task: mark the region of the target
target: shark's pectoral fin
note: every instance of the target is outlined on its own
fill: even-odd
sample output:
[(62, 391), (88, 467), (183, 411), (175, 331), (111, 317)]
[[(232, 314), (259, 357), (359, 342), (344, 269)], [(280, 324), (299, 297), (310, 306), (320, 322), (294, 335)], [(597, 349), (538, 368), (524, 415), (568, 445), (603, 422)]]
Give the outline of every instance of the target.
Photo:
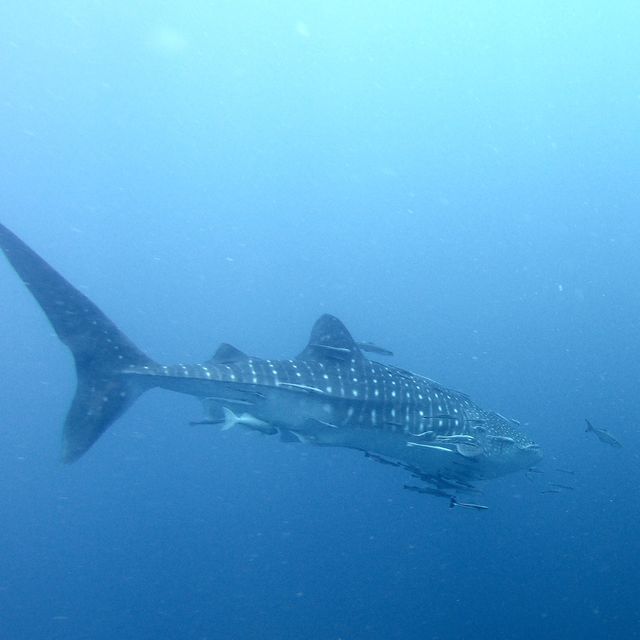
[(279, 435), (280, 441), (286, 443), (298, 443), (302, 442), (301, 438), (295, 433), (289, 430), (285, 429), (279, 429)]
[(483, 450), (482, 446), (476, 443), (456, 443), (456, 451), (461, 455), (466, 458), (477, 458), (483, 454)]

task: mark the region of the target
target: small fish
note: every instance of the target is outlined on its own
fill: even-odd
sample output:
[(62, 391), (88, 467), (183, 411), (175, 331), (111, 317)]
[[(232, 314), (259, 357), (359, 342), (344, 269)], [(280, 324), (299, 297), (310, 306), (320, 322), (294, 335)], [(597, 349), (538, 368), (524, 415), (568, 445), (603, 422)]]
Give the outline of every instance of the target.
[(409, 380), (413, 380), (414, 379), (416, 374), (414, 374), (411, 372), (407, 370), (398, 368), (395, 368), (394, 371), (397, 375), (401, 377)]
[(528, 472), (533, 473), (543, 474), (544, 473), (543, 471), (539, 469), (534, 467), (530, 467), (528, 470)]
[(574, 490), (575, 488), (571, 486), (559, 483), (548, 483), (550, 487), (567, 490)]
[(272, 435), (277, 433), (277, 429), (271, 426), (266, 422), (248, 413), (244, 413), (237, 415), (230, 409), (223, 406), (224, 418), (222, 429), (224, 431), (231, 429), (237, 426), (244, 426)]
[(516, 425), (516, 426), (520, 426), (521, 423), (515, 419), (509, 418), (497, 412), (493, 412), (494, 414), (503, 420), (507, 422), (510, 422)]
[(432, 495), (440, 497), (450, 498), (450, 494), (440, 489), (428, 487), (419, 487), (412, 485), (403, 485), (403, 488), (409, 491), (417, 492), (418, 493)]
[[(232, 392), (237, 393), (243, 393), (248, 396), (255, 399), (262, 400), (266, 398), (265, 394), (260, 391), (256, 389), (238, 389), (233, 386), (234, 383), (224, 383), (223, 386), (228, 389)], [(246, 400), (241, 403), (246, 404), (251, 402)], [(226, 399), (224, 395), (221, 399), (222, 400)], [(238, 400), (234, 400), (234, 402), (238, 403)]]
[(352, 350), (346, 347), (333, 346), (326, 344), (312, 343), (310, 342), (308, 346), (321, 351), (327, 357), (342, 361), (352, 356)]
[(557, 494), (562, 492), (558, 489), (545, 489), (547, 490), (543, 490), (539, 493), (544, 494)]
[(490, 435), (486, 437), (496, 443), (504, 445), (510, 445), (515, 444), (515, 442), (513, 438), (506, 436), (502, 436)]
[(357, 345), (362, 351), (374, 353), (385, 356), (393, 356), (394, 354), (393, 352), (387, 349), (378, 346), (371, 342), (356, 342)]
[(315, 348), (338, 353), (351, 353), (351, 349), (344, 347), (332, 346), (327, 344), (311, 343), (310, 341), (309, 345)]
[(381, 464), (386, 465), (397, 467), (401, 467), (401, 464), (388, 459), (373, 453), (365, 452), (364, 455), (365, 457), (370, 459)]
[(434, 445), (431, 445), (407, 441), (406, 444), (407, 447), (417, 447), (440, 451), (450, 453), (452, 453), (452, 450), (448, 448)]
[(417, 433), (409, 432), (409, 436), (410, 435), (414, 437), (420, 437), (425, 439), (426, 441), (430, 441), (435, 439), (436, 435), (434, 431), (430, 430), (431, 431), (426, 431), (421, 433)]
[(466, 490), (465, 486), (461, 484), (457, 478), (446, 477), (440, 474), (434, 476), (428, 481), (434, 484), (439, 488), (448, 488), (454, 490)]
[(283, 388), (305, 393), (311, 393), (324, 394), (325, 392), (320, 388), (307, 385), (285, 382), (278, 382), (275, 386), (279, 388)]
[(611, 446), (615, 448), (622, 448), (622, 444), (613, 436), (605, 429), (593, 427), (594, 426), (586, 418), (585, 420), (587, 427), (584, 432), (593, 432), (596, 437), (602, 442)]
[(223, 420), (202, 419), (204, 420), (194, 420), (189, 422), (190, 427), (191, 426), (208, 425), (221, 424), (225, 421)]
[(307, 418), (304, 422), (304, 424), (315, 428), (319, 427), (323, 428), (327, 427), (333, 429), (338, 429), (339, 427), (338, 425), (322, 420), (314, 418)]
[[(206, 404), (217, 403), (223, 403), (228, 401), (228, 397), (222, 396), (209, 396), (203, 399)], [(250, 406), (255, 405), (257, 401), (249, 400), (245, 400), (238, 398), (234, 399), (234, 404), (240, 404)], [(264, 394), (260, 394), (263, 398), (264, 398)]]
[(437, 436), (436, 440), (441, 443), (460, 444), (477, 444), (477, 440), (473, 437), (468, 435), (462, 434), (455, 434), (447, 436)]
[(556, 471), (566, 474), (571, 475), (575, 475), (575, 471), (563, 468), (556, 468)]
[(452, 508), (456, 507), (456, 506), (478, 510), (486, 510), (490, 507), (487, 506), (473, 503), (465, 503), (457, 501), (456, 496), (451, 496), (449, 507)]

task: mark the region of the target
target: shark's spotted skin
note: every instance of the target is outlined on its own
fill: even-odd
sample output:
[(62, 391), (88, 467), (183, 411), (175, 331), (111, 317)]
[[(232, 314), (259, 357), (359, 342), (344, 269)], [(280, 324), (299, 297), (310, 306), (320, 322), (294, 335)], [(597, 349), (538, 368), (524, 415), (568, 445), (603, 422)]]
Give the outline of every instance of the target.
[(362, 426), (421, 436), (428, 431), (435, 430), (441, 435), (469, 434), (473, 425), (469, 416), (477, 416), (477, 411), (466, 395), (445, 389), (426, 378), (372, 361), (327, 362), (292, 360), (264, 360), (256, 358), (248, 358), (234, 363), (218, 364), (128, 367), (123, 373), (164, 379), (156, 381), (159, 386), (183, 388), (185, 380), (236, 383), (269, 389), (276, 388), (286, 391), (313, 395), (330, 402), (339, 402), (344, 414), (338, 421), (341, 426)]
[[(323, 425), (329, 424), (342, 432), (340, 439), (324, 428), (324, 434), (307, 434), (308, 439), (323, 444), (323, 437), (328, 439), (327, 444), (362, 447), (348, 442), (347, 432), (366, 430), (392, 436), (403, 445), (413, 445), (422, 451), (402, 454), (413, 459), (418, 455), (426, 458), (435, 451), (456, 452), (464, 469), (464, 476), (487, 477), (500, 474), (513, 454), (532, 454), (525, 467), (535, 463), (539, 454), (537, 448), (517, 427), (516, 423), (493, 412), (486, 412), (473, 403), (466, 394), (448, 389), (431, 380), (407, 371), (362, 358), (311, 360), (267, 360), (243, 356), (234, 362), (187, 365), (130, 367), (123, 373), (152, 380), (154, 385), (199, 396), (208, 400), (208, 410), (213, 406), (250, 407), (252, 415), (281, 429), (304, 434), (308, 429), (306, 421), (311, 418)], [(390, 456), (389, 448), (373, 437), (368, 451)], [(317, 324), (340, 322), (331, 316), (323, 316)], [(480, 472), (474, 475), (466, 468), (472, 459)], [(486, 464), (480, 464), (480, 454)]]
[(71, 462), (81, 456), (142, 392), (155, 386), (200, 397), (209, 416), (201, 423), (220, 422), (226, 428), (238, 426), (270, 434), (279, 433), (284, 440), (360, 449), (376, 460), (402, 467), (436, 487), (428, 492), (439, 495), (472, 489), (470, 482), (533, 466), (541, 458), (539, 448), (521, 432), (516, 422), (480, 408), (463, 393), (446, 388), (425, 377), (366, 358), (363, 349), (384, 355), (391, 353), (370, 343), (356, 343), (339, 319), (325, 314), (314, 325), (308, 345), (296, 358), (281, 360), (251, 357), (229, 344), (222, 344), (210, 360), (200, 364), (160, 365), (141, 353), (99, 309), (5, 227), (0, 224), (0, 246), (43, 309), (61, 340), (73, 351), (79, 386), (64, 427), (64, 459)]
[[(290, 360), (267, 360), (249, 358), (243, 361), (221, 365), (216, 364), (131, 367), (124, 372), (147, 376), (165, 378), (165, 382), (158, 380), (158, 386), (183, 386), (182, 379), (236, 383), (315, 395), (330, 401), (339, 401), (353, 412), (342, 420), (343, 427), (352, 424), (378, 428), (420, 436), (429, 431), (437, 431), (439, 435), (470, 434), (479, 423), (487, 420), (487, 414), (478, 409), (465, 394), (447, 389), (428, 379), (397, 368), (370, 361), (359, 363), (352, 359), (349, 363)], [(518, 440), (527, 442), (522, 435)]]

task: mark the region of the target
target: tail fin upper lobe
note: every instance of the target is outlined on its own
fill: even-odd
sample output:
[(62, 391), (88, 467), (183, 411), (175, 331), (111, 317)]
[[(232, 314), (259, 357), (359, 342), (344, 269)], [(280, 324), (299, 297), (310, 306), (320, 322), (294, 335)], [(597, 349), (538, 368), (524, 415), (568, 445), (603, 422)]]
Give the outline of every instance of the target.
[(60, 339), (71, 351), (74, 357), (78, 382), (75, 396), (65, 421), (63, 435), (63, 461), (73, 462), (86, 452), (100, 436), (149, 386), (138, 379), (121, 374), (126, 367), (134, 365), (154, 365), (153, 361), (138, 349), (91, 301), (68, 282), (47, 263), (8, 229), (0, 224), (0, 247), (18, 274), (42, 308)]

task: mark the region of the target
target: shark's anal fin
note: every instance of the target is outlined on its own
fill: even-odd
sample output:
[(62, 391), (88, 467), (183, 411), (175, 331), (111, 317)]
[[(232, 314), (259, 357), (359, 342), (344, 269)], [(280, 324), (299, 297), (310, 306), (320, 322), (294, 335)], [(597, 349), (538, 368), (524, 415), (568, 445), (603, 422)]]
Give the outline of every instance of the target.
[(43, 310), (61, 341), (70, 349), (74, 357), (78, 381), (75, 396), (66, 418), (63, 434), (63, 461), (73, 462), (86, 452), (115, 419), (121, 415), (139, 395), (153, 385), (122, 373), (130, 366), (151, 366), (156, 364), (144, 354), (112, 323), (96, 305), (74, 287), (22, 241), (4, 226), (0, 224), (0, 247), (14, 268)]

